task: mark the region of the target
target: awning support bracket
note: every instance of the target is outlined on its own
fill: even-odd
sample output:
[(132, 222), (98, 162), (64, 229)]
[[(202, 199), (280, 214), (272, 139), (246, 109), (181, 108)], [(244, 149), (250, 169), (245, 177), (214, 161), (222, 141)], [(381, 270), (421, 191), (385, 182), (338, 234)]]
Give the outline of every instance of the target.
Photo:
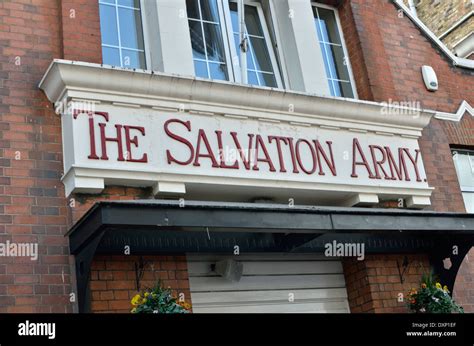
[(472, 239), (470, 239), (455, 237), (446, 237), (437, 242), (437, 246), (430, 252), (430, 261), (434, 271), (435, 275), (437, 275), (441, 283), (447, 286), (450, 292), (453, 292), (456, 277), (460, 267), (465, 257), (473, 245)]
[(106, 231), (102, 230), (84, 246), (82, 250), (75, 255), (75, 262), (77, 281), (78, 298), (78, 302), (79, 312), (90, 312), (90, 288), (89, 281), (91, 270), (91, 266), (95, 252), (105, 232)]

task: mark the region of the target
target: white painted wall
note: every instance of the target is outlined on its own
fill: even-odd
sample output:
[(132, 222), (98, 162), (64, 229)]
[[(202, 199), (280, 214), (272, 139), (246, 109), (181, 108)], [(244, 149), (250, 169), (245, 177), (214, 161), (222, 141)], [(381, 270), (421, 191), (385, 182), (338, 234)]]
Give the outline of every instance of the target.
[(281, 36), (282, 52), (284, 56), (285, 65), (283, 67), (287, 69), (289, 84), (289, 89), (297, 91), (302, 91), (330, 96), (330, 92), (324, 67), (323, 55), (317, 40), (312, 9), (310, 1), (292, 0), (285, 0), (283, 1), (274, 1), (275, 15), (277, 23), (275, 24)]
[(194, 75), (194, 67), (192, 57), (192, 50), (187, 17), (185, 0), (162, 0), (158, 1), (144, 1), (145, 29), (145, 35), (150, 53), (149, 69), (162, 72), (190, 76)]

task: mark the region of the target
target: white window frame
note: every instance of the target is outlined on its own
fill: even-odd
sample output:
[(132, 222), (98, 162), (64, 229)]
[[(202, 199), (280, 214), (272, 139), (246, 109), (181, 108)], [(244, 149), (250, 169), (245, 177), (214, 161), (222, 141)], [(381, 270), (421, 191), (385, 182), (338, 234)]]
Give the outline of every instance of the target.
[[(453, 158), (453, 162), (455, 166), (455, 168), (457, 175), (458, 181), (460, 188), (462, 196), (464, 194), (465, 193), (470, 194), (474, 194), (474, 187), (469, 186), (461, 185), (460, 177), (458, 173), (458, 168), (456, 162), (454, 162), (456, 160), (455, 156), (458, 155), (466, 155), (468, 158), (472, 168), (470, 168), (474, 170), (473, 164), (472, 161), (474, 161), (474, 152), (473, 150), (457, 148), (451, 148), (451, 150)], [(467, 205), (465, 205), (465, 206), (467, 210)], [(464, 196), (461, 197), (463, 197), (463, 201), (464, 200)]]
[[(345, 41), (344, 35), (341, 24), (339, 15), (339, 11), (334, 7), (329, 5), (323, 4), (313, 1), (311, 3), (312, 7), (317, 7), (327, 9), (333, 11), (335, 15), (336, 23), (339, 34), (341, 39), (341, 43), (343, 50), (344, 56), (347, 57), (346, 62), (347, 60), (347, 65), (349, 77), (349, 81), (350, 81), (354, 97), (354, 99), (359, 99), (352, 68), (347, 48)], [(317, 33), (314, 34), (318, 40)], [(326, 54), (323, 50), (322, 53), (324, 55)], [(338, 97), (337, 95), (333, 97)]]
[[(265, 17), (262, 6), (259, 2), (248, 0), (244, 0), (244, 6), (251, 6), (256, 7), (261, 27), (264, 35), (265, 42), (269, 55), (273, 73), (278, 89), (283, 89), (283, 85), (282, 78), (275, 54)], [(235, 81), (242, 83), (241, 68), (240, 69), (239, 54), (241, 52), (236, 52), (234, 43), (234, 33), (230, 16), (229, 0), (225, 0), (224, 1), (226, 8), (227, 35), (228, 33), (227, 40), (232, 53), (232, 61), (236, 62), (234, 66), (233, 64)], [(269, 87), (264, 85), (251, 85), (257, 87)], [(230, 1), (237, 4), (237, 0), (230, 0)]]
[(148, 42), (149, 36), (148, 31), (149, 29), (146, 17), (144, 14), (144, 4), (145, 0), (140, 0), (140, 9), (139, 9), (141, 20), (141, 27), (143, 38), (143, 50), (125, 47), (122, 47), (121, 43), (120, 32), (120, 21), (118, 13), (118, 8), (124, 8), (134, 10), (139, 10), (135, 7), (132, 7), (118, 4), (117, 0), (114, 0), (116, 4), (113, 4), (99, 0), (98, 3), (100, 7), (100, 5), (113, 6), (115, 10), (117, 26), (118, 46), (114, 46), (105, 44), (101, 42), (101, 48), (104, 47), (119, 49), (119, 56), (121, 64), (119, 67), (124, 68), (131, 68), (133, 67), (122, 66), (123, 64), (122, 49), (125, 49), (144, 53), (145, 65), (141, 70), (148, 70), (151, 63), (151, 57), (150, 52), (148, 48)]
[[(219, 23), (221, 31), (222, 37), (222, 41), (224, 49), (225, 61), (227, 67), (227, 71), (228, 79), (231, 83), (235, 81), (233, 68), (232, 61), (231, 51), (230, 51), (227, 43), (228, 31), (226, 13), (230, 15), (228, 5), (226, 9), (226, 2), (223, 3), (222, 0), (217, 0), (218, 11), (219, 15)], [(200, 15), (201, 19), (191, 18), (187, 18), (189, 26), (189, 21), (195, 21), (200, 23), (203, 37), (203, 42), (206, 47), (206, 41), (203, 28), (202, 27), (202, 23), (214, 23), (216, 22), (211, 22), (202, 19), (201, 7), (199, 3), (199, 7)], [(206, 60), (198, 59), (198, 61), (205, 62), (207, 66), (208, 72), (208, 76), (210, 72), (209, 65), (209, 61), (206, 56)], [(195, 59), (193, 55), (193, 66)], [(205, 78), (204, 76), (199, 78)], [(212, 79), (208, 77), (208, 79)]]

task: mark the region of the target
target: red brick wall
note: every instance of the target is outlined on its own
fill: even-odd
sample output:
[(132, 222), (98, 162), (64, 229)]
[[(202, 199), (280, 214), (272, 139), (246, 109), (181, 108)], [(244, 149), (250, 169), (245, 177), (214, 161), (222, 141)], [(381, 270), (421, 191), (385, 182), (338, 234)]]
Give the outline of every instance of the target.
[(472, 249), (466, 256), (459, 270), (454, 289), (454, 299), (463, 307), (466, 312), (474, 312), (474, 249)]
[(98, 63), (102, 63), (101, 37), (100, 28), (99, 8), (98, 1), (92, 0), (60, 0), (61, 5), (62, 37), (63, 54), (64, 59)]
[[(363, 261), (357, 261), (357, 259), (343, 259), (343, 265), (350, 308), (353, 313), (369, 312), (376, 313), (402, 313), (408, 311), (405, 299), (411, 288), (418, 287), (423, 273), (429, 271), (430, 266), (427, 256), (423, 255), (408, 255), (409, 264), (408, 268), (403, 276), (404, 282), (402, 285), (397, 265), (397, 260), (401, 267), (405, 255), (367, 255)], [(404, 294), (404, 301), (399, 303), (398, 299), (399, 292)]]
[[(0, 257), (0, 312), (69, 312), (73, 310), (67, 296), (71, 291), (70, 259), (65, 232), (98, 199), (151, 198), (150, 191), (130, 188), (109, 188), (101, 197), (79, 195), (73, 196), (75, 203), (74, 208), (64, 197), (64, 188), (59, 179), (62, 171), (62, 157), (60, 119), (37, 86), (47, 67), (54, 58), (61, 58), (101, 63), (100, 31), (97, 0), (1, 0), (0, 5), (0, 241), (38, 242), (41, 256), (38, 261)], [(425, 107), (454, 113), (463, 99), (474, 105), (474, 89), (465, 87), (472, 84), (473, 72), (454, 67), (407, 18), (399, 18), (397, 8), (388, 0), (344, 0), (340, 8), (340, 15), (360, 98), (379, 101), (419, 101)], [(450, 144), (473, 145), (473, 119), (466, 116), (462, 123), (456, 124), (434, 120), (424, 132), (420, 142), (430, 185), (436, 188), (432, 199), (433, 209), (443, 211), (464, 211), (449, 148)], [(438, 75), (441, 89), (435, 93), (425, 91), (419, 67), (423, 64), (433, 65)], [(474, 302), (474, 283), (466, 274), (456, 285), (455, 295), (466, 301)], [(473, 273), (466, 261), (461, 269), (461, 273)], [(350, 292), (355, 281), (348, 280)], [(372, 294), (378, 293), (371, 287)]]
[(34, 262), (29, 259), (0, 257), (0, 312), (72, 312), (72, 304), (68, 301), (71, 290), (71, 275), (68, 242), (64, 235), (68, 228), (68, 213), (63, 184), (59, 180), (63, 170), (60, 117), (53, 112), (51, 104), (38, 88), (38, 84), (51, 61), (56, 58), (74, 59), (101, 63), (100, 30), (97, 0), (1, 0), (0, 5), (0, 242), (33, 242), (39, 244), (40, 259)]
[[(400, 17), (398, 9), (390, 0), (345, 0), (339, 8), (339, 12), (351, 62), (360, 98), (382, 102), (397, 101), (410, 101), (419, 102), (422, 107), (441, 111), (455, 113), (463, 99), (474, 105), (474, 88), (466, 87), (473, 84), (474, 71), (453, 67), (452, 62), (432, 44), (424, 34), (405, 16)], [(465, 212), (464, 205), (451, 153), (450, 145), (459, 145), (474, 146), (474, 119), (468, 115), (459, 123), (448, 122), (433, 119), (428, 127), (423, 131), (423, 135), (419, 142), (422, 152), (429, 185), (435, 188), (431, 200), (431, 210), (442, 211)], [(454, 297), (465, 303), (466, 311), (474, 311), (474, 282), (471, 278), (474, 274), (474, 268), (468, 263), (466, 258), (459, 273), (454, 292)], [(427, 91), (422, 80), (420, 69), (425, 64), (433, 67), (438, 76), (439, 90), (434, 93)], [(354, 288), (348, 286), (348, 291), (354, 292)], [(474, 259), (474, 249), (469, 253)]]
[[(136, 278), (135, 263), (139, 263), (139, 256), (96, 256), (93, 261), (91, 269), (91, 280), (90, 284), (91, 292), (91, 306), (92, 312), (125, 313), (130, 312), (132, 307), (130, 303), (131, 298), (139, 292), (136, 288)], [(143, 261), (145, 268), (142, 279), (140, 281), (140, 289), (142, 290), (148, 287), (153, 287), (160, 279), (164, 287), (170, 287), (173, 291), (173, 296), (178, 297), (180, 293), (184, 293), (185, 301), (191, 304), (186, 258), (183, 254), (178, 256), (144, 256)]]
[(73, 194), (67, 198), (69, 203), (68, 208), (69, 226), (71, 226), (77, 222), (97, 201), (118, 200), (127, 200), (146, 199), (153, 198), (151, 188), (139, 188), (115, 186), (107, 186), (100, 195), (80, 194)]
[(40, 259), (32, 262), (29, 258), (10, 258), (0, 257), (0, 312), (72, 312), (69, 301), (70, 285), (70, 271), (66, 233), (66, 205), (63, 186), (59, 179), (62, 169), (61, 137), (60, 118), (51, 111), (51, 106), (37, 86), (51, 60), (62, 56), (59, 27), (60, 10), (57, 1), (45, 0), (2, 0), (0, 4), (0, 241), (27, 242), (39, 243)]

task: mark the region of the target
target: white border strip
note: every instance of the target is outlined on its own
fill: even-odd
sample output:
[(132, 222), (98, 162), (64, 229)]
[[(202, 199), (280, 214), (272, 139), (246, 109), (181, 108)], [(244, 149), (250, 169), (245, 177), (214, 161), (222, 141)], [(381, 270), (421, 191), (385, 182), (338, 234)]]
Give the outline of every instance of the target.
[(435, 114), (435, 118), (443, 120), (453, 121), (457, 122), (460, 121), (466, 111), (472, 115), (470, 116), (474, 116), (474, 109), (468, 102), (464, 100), (460, 105), (457, 112), (456, 113), (452, 113), (438, 112)]

